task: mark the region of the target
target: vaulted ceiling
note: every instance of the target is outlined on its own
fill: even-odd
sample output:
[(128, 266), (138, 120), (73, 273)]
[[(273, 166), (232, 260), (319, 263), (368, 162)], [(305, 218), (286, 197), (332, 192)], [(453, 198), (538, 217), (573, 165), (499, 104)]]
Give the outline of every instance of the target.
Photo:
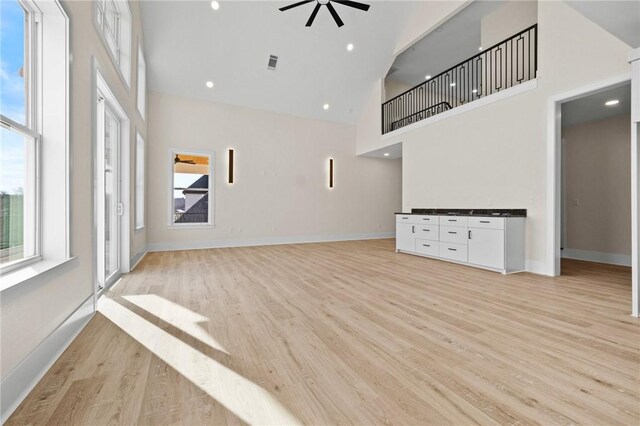
[[(407, 21), (417, 6), (416, 2), (392, 1), (363, 1), (372, 5), (368, 12), (334, 4), (345, 25), (338, 29), (326, 7), (322, 7), (310, 29), (305, 24), (315, 6), (315, 1), (282, 13), (277, 9), (297, 1), (220, 1), (219, 10), (213, 10), (209, 1), (141, 1), (146, 57), (150, 90), (192, 98), (250, 107), (307, 117), (354, 124), (377, 79), (386, 74)], [(278, 56), (277, 70), (273, 71), (266, 68), (270, 54)], [(214, 83), (212, 90), (206, 87), (207, 80)], [(351, 52), (346, 47), (350, 42), (355, 46)], [(324, 104), (330, 104), (328, 111), (323, 109)]]

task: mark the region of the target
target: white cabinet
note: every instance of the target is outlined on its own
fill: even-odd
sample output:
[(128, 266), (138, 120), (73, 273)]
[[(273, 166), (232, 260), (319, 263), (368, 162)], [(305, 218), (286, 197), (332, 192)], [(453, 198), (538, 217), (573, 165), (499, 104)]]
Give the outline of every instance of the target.
[(505, 273), (517, 272), (525, 270), (525, 217), (460, 216), (397, 215), (396, 250), (408, 253), (440, 259)]
[(471, 264), (484, 267), (503, 270), (505, 265), (504, 240), (504, 231), (497, 229), (470, 228), (468, 239), (468, 262)]
[(404, 223), (398, 222), (396, 225), (396, 250), (401, 251), (415, 252), (415, 241), (416, 239), (414, 231), (415, 231), (415, 225), (408, 223)]

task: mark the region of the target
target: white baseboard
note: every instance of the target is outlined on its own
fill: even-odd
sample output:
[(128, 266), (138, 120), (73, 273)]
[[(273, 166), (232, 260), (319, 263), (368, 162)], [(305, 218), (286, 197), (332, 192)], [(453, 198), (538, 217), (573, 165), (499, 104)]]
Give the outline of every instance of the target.
[(141, 261), (146, 255), (147, 251), (146, 247), (143, 247), (142, 249), (131, 258), (130, 262), (131, 268), (130, 266), (130, 271), (133, 271)]
[(564, 258), (609, 264), (631, 267), (631, 256), (622, 254), (606, 253), (586, 250), (568, 249), (562, 249), (562, 257)]
[(528, 259), (526, 261), (525, 267), (525, 271), (528, 272), (537, 274), (542, 275), (550, 276), (550, 275), (547, 270), (545, 263), (540, 261)]
[(6, 375), (0, 384), (2, 391), (0, 397), (0, 422), (4, 423), (27, 396), (85, 326), (94, 314), (94, 296), (91, 295), (59, 326), (36, 347), (31, 353)]
[(253, 239), (229, 240), (193, 241), (185, 241), (165, 243), (151, 243), (147, 245), (146, 250), (151, 252), (158, 251), (188, 250), (197, 249), (219, 248), (240, 247), (270, 245), (293, 244), (343, 241), (391, 238), (395, 238), (395, 232), (383, 232), (381, 233), (345, 234), (306, 236), (272, 237)]

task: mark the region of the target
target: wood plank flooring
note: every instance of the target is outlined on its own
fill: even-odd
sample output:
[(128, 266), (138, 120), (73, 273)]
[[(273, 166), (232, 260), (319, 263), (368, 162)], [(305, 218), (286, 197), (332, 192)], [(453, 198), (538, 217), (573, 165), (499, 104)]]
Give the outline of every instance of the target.
[(394, 252), (394, 240), (365, 241), (150, 253), (139, 266), (101, 299), (98, 313), (8, 421), (7, 425), (38, 424), (92, 425), (105, 424), (355, 424), (362, 425), (385, 424), (541, 424), (640, 425), (640, 322), (630, 316), (630, 269), (575, 261), (563, 261), (563, 277), (549, 278), (526, 273), (508, 276)]

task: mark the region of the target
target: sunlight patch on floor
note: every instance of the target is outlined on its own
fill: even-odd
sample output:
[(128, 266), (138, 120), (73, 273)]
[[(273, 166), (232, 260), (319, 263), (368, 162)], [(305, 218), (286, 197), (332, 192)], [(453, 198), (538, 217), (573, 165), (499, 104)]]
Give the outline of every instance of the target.
[(213, 338), (201, 324), (210, 322), (208, 318), (171, 301), (155, 294), (145, 294), (143, 295), (132, 295), (122, 296), (123, 298), (144, 310), (170, 324), (216, 350), (229, 354), (229, 353), (217, 340)]
[(224, 406), (241, 419), (250, 424), (291, 425), (300, 423), (272, 394), (254, 383), (156, 326), (115, 301), (106, 294), (98, 301), (98, 311), (195, 385)]

